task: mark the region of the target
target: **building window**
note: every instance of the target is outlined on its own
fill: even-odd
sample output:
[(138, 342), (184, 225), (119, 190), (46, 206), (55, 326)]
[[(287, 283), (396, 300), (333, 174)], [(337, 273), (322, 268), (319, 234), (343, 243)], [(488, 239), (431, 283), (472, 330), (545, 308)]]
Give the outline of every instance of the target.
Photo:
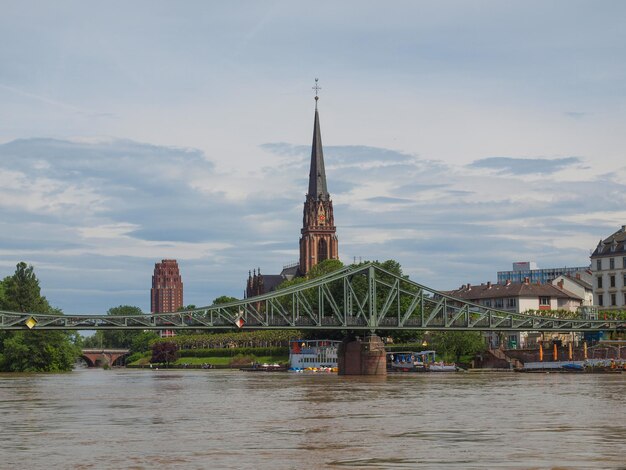
[(509, 308), (513, 308), (517, 306), (516, 298), (508, 298), (507, 301), (507, 307)]
[(614, 258), (610, 258), (609, 263), (609, 269), (611, 269), (611, 270), (615, 269), (615, 262)]
[(495, 299), (495, 308), (503, 308), (503, 299), (499, 298), (501, 299)]
[(623, 257), (623, 268), (626, 268), (626, 257)]
[(603, 296), (604, 295), (600, 294), (598, 296), (598, 304), (599, 306), (603, 306)]
[(602, 278), (602, 276), (598, 276), (597, 279), (597, 287), (598, 289), (602, 289), (603, 285)]
[(624, 296), (623, 305), (626, 305), (626, 293), (624, 293)]
[(597, 271), (601, 271), (602, 269), (602, 261), (601, 259), (597, 259), (596, 263), (597, 265)]
[(613, 293), (611, 295), (611, 306), (616, 306), (616, 295), (617, 294)]
[(491, 307), (491, 299), (486, 299), (483, 301), (483, 305), (487, 307)]
[(540, 297), (539, 300), (539, 305), (544, 306), (549, 306), (550, 304), (550, 298), (548, 297)]
[(610, 278), (610, 287), (614, 288), (615, 286), (615, 275), (611, 275)]
[(626, 272), (623, 276), (623, 287), (626, 287)]

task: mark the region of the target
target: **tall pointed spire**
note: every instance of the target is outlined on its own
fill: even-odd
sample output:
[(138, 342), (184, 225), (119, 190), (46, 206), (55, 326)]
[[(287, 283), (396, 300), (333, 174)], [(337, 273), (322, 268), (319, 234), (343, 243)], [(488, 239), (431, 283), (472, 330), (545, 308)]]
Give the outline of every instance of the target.
[(308, 196), (317, 200), (328, 200), (329, 198), (327, 187), (325, 171), (321, 135), (317, 105), (319, 99), (318, 92), (321, 88), (317, 85), (318, 80), (316, 77), (314, 89), (316, 93), (315, 98), (315, 111), (313, 137), (310, 168), (309, 181)]
[(315, 102), (316, 102), (309, 182), (309, 186), (303, 210), (303, 227), (301, 228), (299, 274), (306, 275), (312, 267), (327, 259), (338, 259), (338, 240), (334, 223), (333, 204), (327, 189), (327, 185), (325, 171), (318, 111), (317, 107), (319, 86), (318, 79), (315, 79)]

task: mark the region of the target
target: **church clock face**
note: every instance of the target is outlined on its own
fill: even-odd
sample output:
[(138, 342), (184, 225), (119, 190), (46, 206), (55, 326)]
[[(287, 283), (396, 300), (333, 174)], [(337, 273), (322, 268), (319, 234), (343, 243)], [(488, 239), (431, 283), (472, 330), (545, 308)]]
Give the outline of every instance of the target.
[(326, 218), (324, 214), (323, 213), (319, 215), (318, 219), (320, 224), (323, 224), (324, 223)]

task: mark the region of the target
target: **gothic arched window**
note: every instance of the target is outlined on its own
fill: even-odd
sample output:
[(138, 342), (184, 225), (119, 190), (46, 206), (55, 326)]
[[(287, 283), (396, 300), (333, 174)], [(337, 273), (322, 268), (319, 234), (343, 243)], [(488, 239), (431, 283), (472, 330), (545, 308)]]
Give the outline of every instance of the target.
[(320, 239), (318, 245), (318, 263), (328, 259), (328, 245), (326, 240), (324, 239)]

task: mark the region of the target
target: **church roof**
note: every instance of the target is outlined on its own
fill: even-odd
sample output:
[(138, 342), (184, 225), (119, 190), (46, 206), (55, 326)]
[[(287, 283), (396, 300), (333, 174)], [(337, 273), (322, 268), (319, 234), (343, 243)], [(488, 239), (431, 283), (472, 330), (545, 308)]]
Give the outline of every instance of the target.
[(285, 281), (284, 277), (280, 275), (263, 275), (264, 291), (263, 293), (273, 292), (281, 283)]
[(316, 105), (314, 123), (313, 139), (311, 157), (309, 180), (308, 196), (317, 199), (328, 200), (330, 196), (327, 189), (327, 185), (324, 164), (323, 152), (318, 112), (317, 107), (317, 96), (316, 99)]

